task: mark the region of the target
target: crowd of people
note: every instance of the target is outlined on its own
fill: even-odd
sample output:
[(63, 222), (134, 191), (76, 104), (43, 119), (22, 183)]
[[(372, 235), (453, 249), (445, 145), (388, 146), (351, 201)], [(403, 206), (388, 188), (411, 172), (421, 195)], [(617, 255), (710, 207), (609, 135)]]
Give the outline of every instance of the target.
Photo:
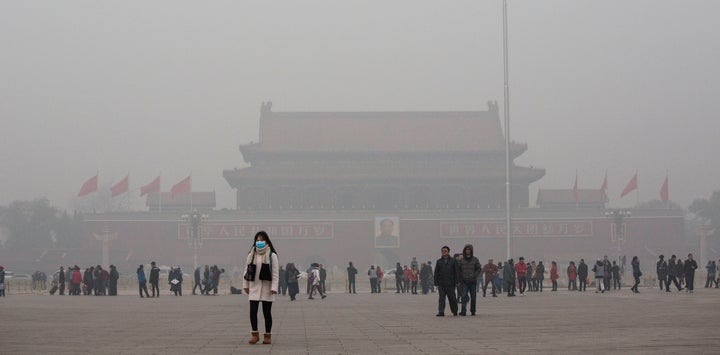
[[(434, 270), (431, 261), (421, 264), (413, 257), (409, 267), (398, 262), (390, 273), (395, 275), (395, 293), (418, 294), (438, 293), (438, 316), (444, 316), (447, 303), (453, 316), (477, 315), (477, 294), (481, 291), (484, 298), (489, 293), (493, 298), (506, 293), (507, 297), (524, 296), (526, 292), (543, 292), (545, 277), (548, 273), (552, 292), (557, 291), (560, 272), (557, 261), (551, 261), (549, 271), (543, 261), (527, 261), (519, 256), (517, 264), (512, 258), (503, 263), (490, 259), (483, 265), (475, 255), (473, 244), (466, 244), (461, 253), (450, 255), (450, 247), (441, 247), (441, 256), (435, 263)], [(262, 344), (271, 344), (272, 316), (272, 304), (277, 294), (289, 294), (291, 302), (295, 300), (299, 291), (299, 279), (303, 276), (293, 262), (282, 267), (277, 253), (267, 233), (261, 231), (256, 234), (243, 271), (242, 287), (250, 303), (251, 345), (260, 342), (257, 314), (261, 304), (266, 324)], [(82, 272), (77, 265), (66, 270), (62, 267), (53, 276), (50, 293), (64, 295), (66, 282), (69, 295), (117, 295), (118, 270), (112, 264), (107, 272), (101, 265), (88, 267)], [(610, 260), (606, 257), (595, 261), (591, 268), (582, 258), (577, 265), (571, 260), (566, 270), (568, 291), (586, 292), (591, 276), (595, 276), (596, 294), (621, 289), (624, 265)], [(671, 293), (670, 286), (674, 285), (679, 291), (693, 292), (695, 273), (698, 266), (691, 253), (684, 262), (673, 254), (667, 262), (662, 254), (655, 266), (660, 289)], [(198, 287), (202, 295), (216, 294), (220, 276), (226, 270), (205, 264), (204, 271), (199, 267), (194, 270), (193, 295)], [(136, 270), (140, 298), (159, 297), (160, 269), (153, 260), (148, 279), (141, 263)], [(326, 288), (327, 272), (321, 263), (312, 263), (307, 270), (307, 291), (309, 300), (317, 294), (323, 299), (327, 298)], [(367, 273), (372, 294), (381, 293), (382, 281), (386, 274), (378, 265), (371, 265)], [(168, 274), (168, 283), (174, 295), (182, 296), (183, 272), (179, 266), (172, 266)], [(711, 261), (706, 265), (707, 277), (705, 287), (719, 287), (718, 263)], [(642, 274), (639, 258), (635, 255), (630, 263), (634, 281), (630, 291), (637, 293)], [(347, 292), (355, 295), (357, 270), (351, 261), (347, 268)], [(5, 271), (0, 265), (0, 296), (4, 296)], [(41, 287), (41, 273), (33, 281), (34, 286)], [(146, 287), (149, 281), (153, 296)]]
[(109, 271), (105, 269), (100, 265), (87, 267), (81, 273), (81, 269), (77, 264), (72, 267), (66, 267), (61, 266), (59, 270), (53, 274), (51, 283), (50, 294), (54, 295), (57, 291), (59, 295), (64, 295), (67, 287), (68, 295), (80, 295), (113, 296), (117, 296), (117, 286), (119, 275), (117, 268), (113, 265), (109, 265)]
[[(197, 295), (196, 290), (199, 289), (201, 295), (217, 295), (220, 278), (221, 274), (225, 272), (225, 269), (218, 268), (217, 265), (210, 266), (205, 264), (203, 272), (199, 265), (195, 270), (193, 276), (193, 285), (192, 294)], [(146, 276), (143, 263), (139, 265), (136, 272), (139, 294), (141, 298), (147, 297), (149, 298), (160, 297), (159, 281), (160, 279), (160, 268), (156, 266), (154, 260), (151, 264), (149, 280)], [(175, 296), (182, 296), (183, 272), (178, 265), (170, 267), (167, 278), (170, 290)], [(149, 281), (152, 291), (152, 296), (148, 293), (147, 286)]]
[[(467, 312), (467, 303), (470, 303), (470, 315), (476, 315), (476, 295), (479, 290), (479, 283), (483, 282), (482, 289), (484, 298), (488, 287), (492, 289), (492, 296), (496, 296), (496, 292), (502, 293), (504, 288), (508, 297), (516, 297), (516, 290), (522, 297), (527, 292), (543, 292), (543, 285), (547, 271), (543, 262), (527, 262), (521, 256), (516, 264), (511, 258), (505, 264), (499, 263), (496, 266), (491, 258), (483, 267), (474, 255), (472, 244), (466, 244), (461, 254), (449, 255), (450, 247), (444, 246), (441, 250), (441, 257), (436, 263), (434, 273), (435, 283), (439, 290), (439, 304), (437, 316), (444, 316), (446, 298), (453, 315), (465, 316)], [(566, 270), (568, 282), (568, 290), (573, 291), (585, 292), (591, 275), (595, 278), (596, 293), (604, 293), (611, 290), (621, 290), (622, 267), (614, 261), (610, 262), (606, 256), (602, 259), (597, 259), (591, 270), (582, 258), (577, 266), (571, 260)], [(694, 292), (695, 269), (699, 268), (691, 253), (684, 262), (674, 255), (667, 262), (661, 254), (656, 266), (660, 289), (670, 292), (670, 285), (674, 284), (678, 291)], [(635, 293), (639, 293), (638, 288), (642, 274), (639, 258), (635, 256), (631, 261), (633, 284), (630, 290)], [(706, 266), (708, 275), (705, 287), (718, 287), (718, 264), (711, 260)], [(557, 291), (558, 287), (559, 272), (557, 262), (552, 260), (549, 272), (552, 287), (551, 291)], [(458, 311), (458, 302), (461, 307)]]
[[(115, 265), (110, 265), (108, 271), (100, 265), (87, 267), (83, 270), (77, 265), (72, 266), (61, 266), (52, 276), (49, 291), (51, 295), (82, 295), (109, 296), (117, 296), (118, 282), (120, 275)], [(211, 266), (205, 265), (203, 270), (199, 266), (194, 273), (192, 294), (195, 295), (197, 289), (201, 295), (217, 295), (220, 279), (225, 270), (215, 265)], [(141, 264), (136, 270), (140, 298), (160, 297), (160, 269), (153, 260), (150, 264), (149, 276), (145, 276), (145, 266)], [(176, 296), (182, 296), (183, 272), (179, 266), (170, 266), (167, 276), (169, 291)], [(37, 271), (32, 274), (32, 290), (46, 290), (46, 274), (41, 271)], [(5, 270), (0, 266), (1, 285), (0, 290), (4, 294), (5, 285), (4, 280)], [(148, 283), (152, 290), (148, 291)]]

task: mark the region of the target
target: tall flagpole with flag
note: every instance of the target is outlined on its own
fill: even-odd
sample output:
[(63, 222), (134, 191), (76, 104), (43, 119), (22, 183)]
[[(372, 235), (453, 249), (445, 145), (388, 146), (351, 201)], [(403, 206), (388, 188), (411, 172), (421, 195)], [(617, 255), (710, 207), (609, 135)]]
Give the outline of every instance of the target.
[(661, 188), (660, 193), (661, 201), (666, 204), (666, 208), (670, 210), (669, 191), (669, 173), (666, 169), (666, 176), (663, 184)]
[(190, 207), (192, 210), (192, 193), (191, 176), (191, 172), (189, 176), (172, 186), (170, 193), (172, 199), (179, 195), (190, 193)]
[(162, 196), (161, 187), (160, 183), (161, 175), (159, 175), (149, 183), (145, 185), (140, 187), (140, 197), (147, 195), (149, 196), (154, 193), (158, 198), (159, 212), (162, 212)]
[[(623, 190), (620, 196), (620, 198), (624, 197), (625, 196), (634, 190), (638, 191), (638, 175), (637, 170), (636, 172), (631, 179), (627, 184)], [(639, 203), (639, 193), (637, 194), (638, 198), (638, 205)]]

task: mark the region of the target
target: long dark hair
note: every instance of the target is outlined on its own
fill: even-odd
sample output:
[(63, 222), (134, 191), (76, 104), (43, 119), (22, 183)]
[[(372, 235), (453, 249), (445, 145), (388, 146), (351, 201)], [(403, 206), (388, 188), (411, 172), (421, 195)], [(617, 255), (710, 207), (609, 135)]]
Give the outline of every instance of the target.
[(265, 231), (261, 231), (257, 232), (253, 240), (252, 246), (251, 249), (255, 247), (255, 243), (258, 239), (259, 236), (262, 236), (264, 240), (269, 246), (271, 250), (272, 253), (278, 254), (275, 249), (268, 235)]

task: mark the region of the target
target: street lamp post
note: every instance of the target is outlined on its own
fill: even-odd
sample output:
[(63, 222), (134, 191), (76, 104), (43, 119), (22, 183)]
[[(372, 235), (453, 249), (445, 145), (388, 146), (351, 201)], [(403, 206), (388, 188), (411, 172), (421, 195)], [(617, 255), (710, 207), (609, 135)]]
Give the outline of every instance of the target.
[(631, 212), (626, 209), (610, 209), (605, 212), (605, 216), (611, 220), (611, 242), (616, 249), (619, 258), (621, 256), (622, 246), (626, 240), (626, 227), (625, 220), (631, 216)]
[(202, 246), (203, 240), (203, 231), (201, 227), (203, 223), (207, 222), (209, 216), (206, 214), (201, 214), (196, 209), (189, 215), (185, 214), (180, 217), (188, 224), (188, 245), (193, 248), (194, 254), (194, 271), (198, 266), (197, 258), (198, 250)]

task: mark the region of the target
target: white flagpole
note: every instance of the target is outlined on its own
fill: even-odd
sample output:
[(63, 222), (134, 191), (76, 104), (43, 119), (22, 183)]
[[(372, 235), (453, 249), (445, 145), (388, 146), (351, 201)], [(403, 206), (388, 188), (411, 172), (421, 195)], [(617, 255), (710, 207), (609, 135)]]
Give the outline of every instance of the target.
[(504, 70), (504, 107), (505, 141), (506, 164), (505, 201), (505, 220), (507, 260), (511, 258), (511, 212), (510, 197), (511, 193), (510, 172), (510, 117), (509, 88), (508, 48), (507, 0), (503, 0), (503, 48)]

